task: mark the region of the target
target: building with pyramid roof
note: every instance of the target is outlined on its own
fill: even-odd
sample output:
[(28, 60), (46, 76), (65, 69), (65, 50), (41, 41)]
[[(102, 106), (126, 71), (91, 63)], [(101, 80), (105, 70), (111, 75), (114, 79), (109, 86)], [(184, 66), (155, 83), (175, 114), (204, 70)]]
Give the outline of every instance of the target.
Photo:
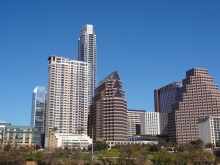
[(93, 131), (93, 138), (94, 142), (97, 141), (123, 141), (127, 140), (127, 102), (124, 96), (124, 92), (122, 88), (122, 82), (117, 72), (118, 71), (115, 71), (112, 73), (100, 82), (95, 90), (95, 95), (94, 95), (92, 104), (90, 108), (90, 130), (92, 129), (94, 130), (89, 132), (91, 137)]

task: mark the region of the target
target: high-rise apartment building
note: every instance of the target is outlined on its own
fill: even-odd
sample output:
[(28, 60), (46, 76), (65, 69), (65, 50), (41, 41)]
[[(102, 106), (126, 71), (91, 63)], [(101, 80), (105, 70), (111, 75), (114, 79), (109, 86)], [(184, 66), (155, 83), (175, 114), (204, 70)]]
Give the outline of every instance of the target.
[(122, 82), (119, 77), (118, 73), (116, 71), (112, 73), (99, 83), (98, 87), (95, 90), (95, 94), (93, 98), (93, 102), (90, 108), (91, 112), (90, 113), (90, 122), (91, 120), (90, 130), (94, 130), (90, 132), (90, 136), (91, 138), (93, 132), (93, 141), (123, 141), (127, 140), (127, 102), (124, 96), (124, 92), (122, 88)]
[(93, 104), (92, 103), (92, 98), (94, 95), (94, 90), (96, 86), (96, 64), (97, 58), (96, 41), (96, 37), (93, 25), (86, 24), (80, 31), (80, 36), (78, 40), (78, 55), (77, 59), (80, 61), (87, 62), (88, 64), (88, 93), (89, 105)]
[(87, 132), (88, 108), (88, 63), (84, 62), (71, 60), (67, 58), (56, 56), (50, 56), (48, 60), (49, 60), (48, 86), (47, 110), (46, 133), (46, 142), (48, 142), (49, 132), (53, 127), (57, 127), (57, 133), (78, 133), (79, 129), (83, 129), (82, 134)]
[(47, 96), (46, 88), (42, 86), (37, 86), (34, 90), (32, 94), (32, 102), (31, 119), (31, 126), (34, 126), (36, 131), (35, 132), (34, 141), (35, 145), (39, 145), (42, 147), (44, 147), (45, 138), (46, 114), (46, 94)]
[(160, 113), (158, 112), (143, 112), (145, 113), (141, 114), (140, 120), (141, 118), (141, 134), (144, 135), (159, 135), (161, 133), (160, 128)]
[(155, 112), (160, 112), (161, 135), (162, 134), (168, 135), (168, 113), (172, 111), (172, 104), (175, 103), (175, 98), (178, 94), (179, 93), (179, 89), (182, 85), (182, 83), (180, 82), (174, 82), (172, 83), (167, 85), (159, 89), (155, 90), (154, 91), (154, 96)]
[(198, 118), (201, 118), (209, 116), (220, 116), (220, 93), (218, 90), (218, 85), (213, 83), (213, 78), (208, 75), (207, 69), (199, 68), (194, 68), (187, 71), (186, 74), (186, 78), (182, 82), (182, 86), (179, 90), (179, 95), (176, 97), (175, 102), (172, 107), (172, 112), (168, 116), (169, 123), (168, 128), (169, 140), (172, 142), (186, 143), (199, 138), (198, 125)]
[(136, 110), (128, 109), (127, 112), (128, 128), (128, 137), (130, 137), (141, 134), (141, 123), (140, 116), (144, 113), (142, 112), (147, 112), (144, 110)]

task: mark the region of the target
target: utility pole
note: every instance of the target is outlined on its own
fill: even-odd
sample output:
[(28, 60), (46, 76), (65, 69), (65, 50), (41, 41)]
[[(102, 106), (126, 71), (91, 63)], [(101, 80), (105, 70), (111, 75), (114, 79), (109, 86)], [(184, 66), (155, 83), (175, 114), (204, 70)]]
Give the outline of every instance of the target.
[(92, 160), (93, 158), (93, 125), (92, 127)]

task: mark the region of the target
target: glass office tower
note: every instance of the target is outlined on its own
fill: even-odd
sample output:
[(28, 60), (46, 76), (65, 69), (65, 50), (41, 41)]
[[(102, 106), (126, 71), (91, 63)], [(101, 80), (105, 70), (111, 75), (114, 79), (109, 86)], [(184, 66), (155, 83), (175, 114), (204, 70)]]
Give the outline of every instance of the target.
[(47, 95), (46, 88), (41, 86), (37, 86), (34, 90), (32, 96), (32, 103), (31, 120), (31, 126), (34, 126), (35, 128), (35, 133), (34, 131), (35, 136), (34, 141), (35, 145), (39, 145), (43, 148), (44, 147), (45, 137), (45, 132), (46, 108), (46, 97)]

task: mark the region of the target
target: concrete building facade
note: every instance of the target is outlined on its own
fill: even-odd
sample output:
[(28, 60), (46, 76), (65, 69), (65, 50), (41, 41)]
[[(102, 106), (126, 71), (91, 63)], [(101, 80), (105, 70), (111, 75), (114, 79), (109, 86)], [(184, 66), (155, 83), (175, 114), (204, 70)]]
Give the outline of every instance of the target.
[(212, 117), (214, 116), (209, 116), (207, 117), (206, 117), (198, 119), (198, 126), (199, 134), (199, 138), (203, 140), (204, 144), (211, 143), (215, 146), (216, 146), (216, 142), (219, 142), (220, 140), (220, 116)]
[(179, 93), (179, 89), (182, 85), (182, 83), (180, 82), (174, 82), (161, 88), (156, 90), (154, 90), (154, 96), (155, 112), (159, 112), (160, 114), (161, 134), (163, 134), (167, 135), (168, 133), (168, 112), (169, 114), (172, 110), (172, 104), (175, 103), (175, 98), (178, 94)]
[(91, 112), (90, 113), (90, 119), (91, 123), (90, 130), (94, 130), (90, 131), (90, 137), (92, 137), (92, 132), (93, 132), (93, 138), (94, 142), (97, 141), (123, 141), (127, 140), (127, 102), (124, 96), (124, 92), (122, 88), (122, 82), (117, 72), (116, 71), (112, 73), (99, 83), (98, 87), (95, 90), (95, 94), (93, 98), (93, 102), (90, 108)]
[(0, 134), (0, 139), (2, 146), (3, 147), (8, 144), (9, 144), (14, 147), (29, 146), (34, 146), (34, 138), (35, 128), (32, 126), (24, 126), (6, 125), (1, 125), (0, 128), (1, 136)]
[(46, 126), (46, 143), (49, 137), (49, 132), (54, 128), (52, 127), (57, 127), (57, 133), (74, 133), (78, 132), (78, 129), (83, 129), (83, 133), (87, 132), (88, 110), (89, 106), (88, 101), (88, 64), (85, 62), (71, 60), (67, 58), (56, 56), (50, 56), (48, 60), (49, 60), (48, 85), (47, 112), (46, 117), (47, 115)]
[(92, 139), (86, 134), (63, 134), (57, 133), (52, 131), (50, 134), (50, 140), (49, 145), (50, 143), (49, 150), (52, 151), (53, 151), (54, 148), (62, 147), (63, 149), (64, 147), (73, 148), (88, 149), (88, 146), (92, 144)]
[(160, 128), (160, 116), (159, 112), (143, 112), (145, 113), (141, 114), (141, 134), (144, 135), (159, 135), (161, 133)]
[(218, 85), (213, 83), (213, 79), (208, 73), (207, 69), (199, 68), (194, 68), (187, 71), (186, 74), (186, 78), (182, 82), (182, 86), (179, 90), (179, 95), (175, 97), (175, 102), (172, 107), (172, 111), (168, 117), (169, 122), (168, 129), (169, 139), (171, 142), (186, 143), (191, 142), (189, 141), (197, 140), (199, 137), (198, 123), (198, 119), (209, 116), (220, 116), (220, 93), (218, 90)]
[(110, 149), (116, 145), (121, 145), (119, 146), (128, 145), (136, 145), (149, 144), (153, 145), (154, 144), (158, 144), (158, 141), (107, 141), (105, 142), (109, 145), (109, 149)]
[(132, 136), (141, 134), (141, 123), (140, 116), (144, 113), (142, 112), (147, 112), (144, 110), (135, 110), (129, 109), (127, 110), (128, 130), (128, 137), (132, 137)]

